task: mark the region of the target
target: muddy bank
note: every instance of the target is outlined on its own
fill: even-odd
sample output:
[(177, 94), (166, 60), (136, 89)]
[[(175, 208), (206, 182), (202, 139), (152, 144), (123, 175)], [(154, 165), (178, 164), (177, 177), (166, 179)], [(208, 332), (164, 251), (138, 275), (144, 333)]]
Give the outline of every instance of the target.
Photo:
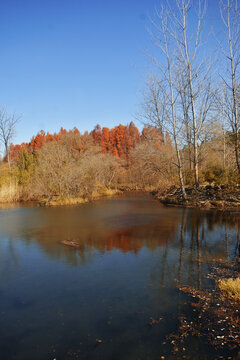
[(186, 201), (183, 199), (180, 188), (174, 186), (164, 192), (156, 191), (152, 192), (153, 195), (164, 204), (174, 206), (195, 207), (209, 209), (232, 210), (240, 210), (240, 186), (231, 187), (226, 185), (218, 186), (220, 185), (205, 185), (198, 188), (186, 187), (187, 200)]

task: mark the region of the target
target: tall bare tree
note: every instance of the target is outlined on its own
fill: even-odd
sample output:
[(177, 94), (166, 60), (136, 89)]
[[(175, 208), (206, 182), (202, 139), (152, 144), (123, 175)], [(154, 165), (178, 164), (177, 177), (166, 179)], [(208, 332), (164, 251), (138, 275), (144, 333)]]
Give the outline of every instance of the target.
[[(175, 0), (175, 7), (168, 10), (172, 20), (171, 27), (171, 35), (177, 46), (177, 58), (182, 68), (181, 72), (186, 77), (184, 87), (181, 86), (179, 90), (182, 96), (184, 91), (188, 97), (187, 113), (183, 115), (191, 118), (191, 129), (193, 140), (193, 157), (195, 181), (196, 186), (199, 187), (199, 160), (198, 147), (203, 133), (203, 129), (208, 119), (211, 108), (212, 102), (210, 75), (211, 66), (199, 57), (200, 53), (200, 48), (202, 44), (201, 35), (206, 9), (206, 0), (199, 0), (195, 2), (191, 0)], [(190, 17), (194, 16), (193, 8), (196, 10), (194, 22), (190, 23)], [(197, 4), (197, 9), (193, 7)]]
[(10, 156), (9, 151), (10, 143), (13, 138), (15, 131), (16, 125), (20, 118), (20, 117), (15, 114), (16, 113), (10, 114), (8, 114), (5, 109), (0, 109), (0, 141), (3, 145), (4, 146), (5, 156), (7, 157), (9, 166), (10, 166)]
[(239, 118), (237, 96), (237, 88), (239, 84), (240, 47), (240, 19), (239, 0), (219, 0), (219, 4), (222, 21), (225, 27), (225, 39), (227, 43), (223, 41), (218, 41), (220, 48), (226, 59), (227, 63), (225, 73), (221, 75), (228, 94), (228, 99), (225, 103), (225, 109), (224, 107), (225, 114), (228, 119), (233, 132), (234, 138), (235, 152), (236, 164), (239, 174), (240, 172), (239, 145)]
[(171, 36), (169, 28), (169, 18), (166, 9), (162, 6), (161, 11), (156, 12), (156, 20), (152, 20), (153, 30), (151, 34), (153, 41), (161, 52), (161, 57), (164, 61), (160, 62), (157, 58), (152, 57), (152, 59), (159, 71), (158, 77), (152, 77), (148, 83), (148, 90), (145, 94), (143, 109), (144, 111), (145, 117), (149, 123), (158, 127), (158, 128), (167, 130), (173, 137), (177, 160), (178, 175), (183, 199), (186, 200), (186, 195), (182, 170), (182, 162), (179, 144), (178, 137), (182, 123), (177, 117), (176, 103), (178, 95), (174, 86), (174, 78), (176, 77), (174, 61), (175, 59), (175, 54), (171, 44)]
[[(195, 185), (199, 187), (199, 144), (209, 136), (207, 129), (209, 129), (208, 123), (214, 118), (212, 112), (213, 98), (210, 73), (211, 69), (211, 64), (200, 58), (201, 53), (200, 48), (202, 44), (201, 35), (206, 8), (206, 2), (203, 0), (196, 2), (192, 0), (175, 0), (171, 7), (168, 1), (166, 6), (162, 5), (160, 11), (156, 10), (155, 18), (152, 22), (152, 27), (150, 34), (154, 43), (160, 51), (160, 56), (150, 57), (157, 68), (157, 76), (153, 77), (148, 84), (148, 91), (145, 95), (145, 110), (148, 115), (144, 117), (159, 127), (167, 128), (173, 138), (176, 151), (180, 183), (182, 189), (183, 197), (186, 197), (183, 182), (181, 148), (184, 144), (184, 141), (188, 143), (190, 166), (192, 158), (191, 154), (193, 153), (193, 164), (195, 179)], [(185, 140), (181, 139), (184, 133)]]

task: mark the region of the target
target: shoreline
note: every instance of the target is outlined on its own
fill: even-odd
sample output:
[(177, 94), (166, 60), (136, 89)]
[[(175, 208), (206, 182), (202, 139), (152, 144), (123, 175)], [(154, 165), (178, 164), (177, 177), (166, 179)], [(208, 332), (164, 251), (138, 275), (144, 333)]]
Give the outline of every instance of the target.
[(38, 206), (46, 207), (65, 206), (73, 206), (82, 204), (86, 204), (91, 202), (118, 195), (122, 195), (123, 191), (118, 189), (117, 190), (113, 189), (101, 189), (101, 191), (97, 191), (88, 196), (69, 197), (53, 196), (49, 198), (44, 198), (40, 199), (34, 198), (26, 200), (25, 199), (21, 199), (12, 201), (8, 201), (0, 202), (0, 207), (10, 206), (24, 204), (35, 204)]
[(168, 207), (176, 207), (197, 209), (206, 210), (217, 210), (223, 212), (227, 211), (236, 212), (240, 212), (240, 186), (235, 187), (226, 185), (222, 186), (214, 185), (201, 185), (198, 189), (191, 187), (186, 187), (186, 191), (188, 199), (184, 201), (182, 197), (180, 187), (173, 186), (163, 192), (158, 190), (149, 191), (151, 190), (132, 189), (128, 187), (121, 187), (118, 189), (110, 189), (104, 188), (94, 192), (88, 196), (68, 197), (52, 196), (51, 198), (37, 199), (30, 199), (26, 200), (22, 199), (18, 200), (0, 202), (0, 207), (9, 206), (7, 205), (34, 203), (40, 206), (52, 207), (57, 206), (71, 206), (89, 203), (125, 193), (140, 192), (147, 193), (164, 205)]
[(178, 322), (177, 331), (173, 332), (169, 337), (173, 348), (173, 354), (184, 357), (184, 353), (181, 349), (185, 346), (185, 340), (195, 336), (202, 338), (212, 346), (219, 354), (222, 358), (226, 358), (226, 354), (228, 354), (228, 359), (239, 359), (240, 355), (240, 340), (239, 321), (240, 319), (239, 298), (235, 299), (221, 291), (219, 284), (221, 280), (231, 279), (235, 279), (239, 278), (239, 265), (235, 262), (220, 259), (213, 260), (209, 272), (205, 277), (211, 279), (213, 283), (211, 287), (201, 289), (197, 289), (191, 286), (177, 285), (179, 291), (187, 295), (191, 300), (190, 306), (191, 310), (190, 313), (183, 310), (178, 318)]
[(58, 206), (72, 206), (76, 205), (85, 204), (107, 198), (124, 193), (120, 190), (106, 189), (102, 189), (101, 191), (97, 192), (97, 191), (92, 194), (88, 197), (81, 196), (77, 197), (71, 197), (67, 198), (63, 197), (58, 197), (50, 199), (45, 199), (39, 202), (40, 207), (41, 206), (51, 207)]
[(225, 185), (221, 186), (217, 185), (203, 185), (198, 188), (186, 187), (187, 200), (183, 200), (180, 188), (173, 186), (167, 190), (163, 192), (157, 191), (152, 192), (153, 197), (158, 200), (163, 204), (167, 206), (190, 208), (197, 208), (203, 210), (235, 211), (240, 211), (240, 190), (239, 186), (233, 187)]

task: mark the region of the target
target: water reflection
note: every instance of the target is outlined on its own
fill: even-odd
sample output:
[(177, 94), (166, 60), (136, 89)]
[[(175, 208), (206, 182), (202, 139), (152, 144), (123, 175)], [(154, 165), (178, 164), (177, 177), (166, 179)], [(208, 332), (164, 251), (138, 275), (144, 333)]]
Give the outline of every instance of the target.
[[(189, 276), (194, 273), (194, 265), (197, 264), (198, 288), (201, 286), (201, 263), (213, 258), (227, 258), (237, 256), (239, 243), (239, 213), (206, 212), (198, 210), (165, 208), (151, 198), (136, 194), (131, 198), (123, 198), (75, 207), (54, 208), (24, 207), (12, 208), (0, 211), (0, 239), (7, 238), (7, 243), (4, 249), (16, 266), (18, 262), (18, 255), (14, 245), (18, 239), (26, 245), (35, 244), (50, 257), (63, 260), (74, 266), (91, 262), (97, 251), (102, 254), (115, 250), (119, 250), (125, 253), (131, 252), (137, 254), (142, 248), (146, 248), (154, 252), (158, 248), (162, 248), (162, 261), (163, 266), (162, 273), (163, 279), (167, 262), (169, 243), (172, 250), (177, 248), (179, 252), (177, 280), (181, 283), (182, 266), (186, 272), (186, 264), (187, 262)], [(62, 245), (61, 241), (67, 239), (74, 239), (79, 242), (80, 247), (76, 249)]]
[[(162, 266), (160, 283), (164, 282), (165, 273), (168, 266), (169, 248), (172, 256), (173, 251), (179, 253), (174, 262), (178, 261), (177, 280), (180, 285), (182, 278), (182, 271), (188, 274), (188, 282), (195, 277), (194, 284), (201, 288), (201, 273), (202, 263), (207, 263), (214, 258), (232, 258), (238, 255), (239, 239), (239, 213), (206, 212), (197, 210), (183, 209), (171, 209), (160, 206), (157, 202), (146, 196), (134, 195), (134, 197), (123, 198), (76, 207), (54, 208), (47, 209), (35, 207), (31, 208), (16, 208), (0, 211), (0, 238), (8, 241), (0, 244), (5, 249), (1, 249), (1, 253), (8, 256), (11, 261), (7, 261), (7, 267), (12, 263), (17, 267), (19, 262), (17, 250), (15, 246), (19, 240), (27, 246), (34, 243), (48, 256), (54, 259), (61, 259), (74, 266), (81, 264), (87, 264), (93, 260), (97, 253), (103, 254), (116, 250), (126, 253), (131, 252), (137, 255), (141, 249), (146, 248), (153, 252), (157, 249), (161, 248), (161, 262)], [(61, 241), (67, 239), (76, 239), (81, 246), (77, 249), (62, 245)]]
[[(21, 360), (50, 358), (65, 359), (78, 359), (77, 355), (69, 355), (69, 350), (79, 355), (81, 359), (158, 359), (161, 354), (169, 357), (169, 349), (163, 343), (166, 336), (176, 328), (176, 320), (187, 300), (177, 289), (176, 285), (190, 285), (200, 288), (211, 286), (211, 282), (205, 278), (213, 259), (233, 259), (238, 256), (239, 238), (239, 213), (221, 213), (187, 209), (168, 208), (164, 207), (147, 195), (135, 194), (133, 195), (76, 207), (53, 208), (23, 207), (4, 209), (0, 211), (0, 358)], [(63, 245), (59, 242), (67, 238), (76, 239), (80, 244), (80, 248), (74, 249)], [(150, 329), (147, 325), (150, 317), (158, 318), (163, 316), (163, 321)], [(192, 359), (198, 359), (198, 352), (189, 346)], [(104, 339), (101, 346), (96, 347), (96, 339)]]

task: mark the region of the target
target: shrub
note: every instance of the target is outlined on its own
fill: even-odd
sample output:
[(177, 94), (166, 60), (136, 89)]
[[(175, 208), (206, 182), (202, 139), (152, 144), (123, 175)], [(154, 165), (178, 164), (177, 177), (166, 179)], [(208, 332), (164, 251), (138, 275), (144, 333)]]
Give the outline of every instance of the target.
[(22, 185), (25, 185), (29, 183), (32, 179), (34, 173), (36, 161), (36, 156), (32, 153), (27, 151), (25, 147), (24, 146), (20, 154), (19, 152), (19, 157), (17, 163), (17, 171), (18, 183)]
[[(184, 173), (185, 179), (185, 183), (188, 187), (189, 186), (193, 187), (195, 185), (195, 181), (194, 170), (188, 169), (187, 170), (186, 169)], [(205, 179), (203, 174), (199, 169), (199, 181), (200, 183), (204, 182)]]
[(212, 183), (213, 182), (220, 185), (220, 184), (224, 184), (228, 183), (228, 171), (219, 166), (215, 166), (208, 168), (204, 173), (204, 178), (206, 182)]

